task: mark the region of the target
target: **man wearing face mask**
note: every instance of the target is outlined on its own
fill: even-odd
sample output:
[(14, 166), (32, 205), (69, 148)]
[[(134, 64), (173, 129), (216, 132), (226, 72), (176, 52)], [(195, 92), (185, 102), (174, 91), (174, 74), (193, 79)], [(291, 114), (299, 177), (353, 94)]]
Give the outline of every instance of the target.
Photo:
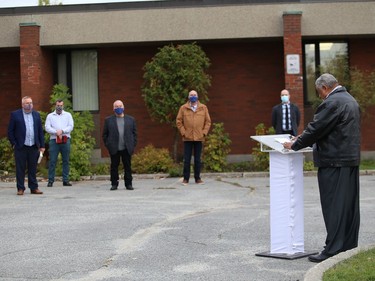
[(198, 101), (198, 93), (194, 90), (189, 92), (187, 104), (186, 103), (180, 107), (176, 120), (177, 127), (183, 139), (184, 145), (184, 152), (183, 185), (187, 185), (189, 183), (190, 173), (190, 165), (192, 153), (194, 152), (194, 176), (196, 184), (204, 184), (200, 176), (201, 166), (201, 160), (202, 144), (211, 126), (211, 121), (207, 106)]
[(74, 127), (74, 122), (71, 113), (67, 112), (63, 110), (64, 106), (64, 102), (61, 100), (57, 100), (55, 104), (55, 111), (47, 115), (45, 126), (46, 131), (50, 134), (49, 149), (49, 159), (48, 182), (47, 186), (52, 188), (55, 178), (55, 170), (58, 157), (58, 154), (61, 153), (62, 159), (62, 172), (63, 186), (73, 186), (69, 181), (69, 161), (70, 153), (71, 133)]
[(298, 134), (298, 128), (300, 121), (300, 112), (298, 107), (294, 104), (290, 103), (290, 95), (288, 90), (285, 89), (281, 91), (281, 104), (274, 106), (272, 110), (272, 125), (275, 130), (276, 134), (289, 134), (295, 136)]
[(137, 132), (135, 119), (131, 116), (124, 113), (124, 103), (120, 100), (116, 100), (113, 104), (113, 108), (114, 114), (105, 119), (102, 137), (104, 144), (108, 150), (111, 159), (110, 174), (111, 186), (110, 190), (118, 190), (119, 178), (118, 168), (121, 160), (123, 164), (124, 170), (125, 188), (128, 190), (133, 190), (132, 179), (131, 158), (137, 143)]
[(22, 108), (11, 113), (10, 120), (8, 127), (8, 138), (14, 150), (15, 161), (16, 165), (17, 195), (23, 195), (25, 188), (24, 181), (26, 168), (28, 171), (28, 187), (30, 188), (31, 194), (43, 194), (43, 192), (38, 189), (38, 184), (36, 176), (37, 168), (37, 163), (40, 152), (44, 153), (45, 147), (44, 136), (41, 118), (39, 113), (33, 110), (33, 103), (31, 98), (27, 96), (22, 98)]

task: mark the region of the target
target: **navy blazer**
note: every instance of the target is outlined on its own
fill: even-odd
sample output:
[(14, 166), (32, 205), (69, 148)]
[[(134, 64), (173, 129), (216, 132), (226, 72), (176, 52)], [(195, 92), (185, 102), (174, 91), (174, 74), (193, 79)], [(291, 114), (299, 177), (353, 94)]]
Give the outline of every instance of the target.
[[(276, 134), (282, 134), (282, 104), (277, 104), (279, 105), (274, 106), (272, 110), (272, 125), (276, 132)], [(294, 104), (290, 103), (290, 112), (293, 135), (296, 136), (298, 135), (298, 127), (300, 123), (300, 112), (298, 107)]]
[[(117, 153), (118, 151), (119, 137), (119, 133), (117, 125), (116, 116), (112, 115), (105, 119), (105, 121), (102, 136), (103, 141), (110, 154), (113, 155)], [(134, 152), (135, 147), (137, 143), (137, 135), (136, 124), (135, 120), (132, 116), (126, 115), (124, 117), (124, 138), (126, 149), (131, 156)]]
[[(8, 138), (12, 146), (16, 149), (21, 149), (24, 145), (26, 137), (26, 127), (23, 115), (23, 109), (20, 109), (12, 112), (11, 113), (10, 119), (8, 127)], [(44, 135), (41, 118), (39, 113), (35, 111), (32, 111), (33, 120), (34, 126), (34, 133), (35, 145), (39, 148), (45, 148)]]

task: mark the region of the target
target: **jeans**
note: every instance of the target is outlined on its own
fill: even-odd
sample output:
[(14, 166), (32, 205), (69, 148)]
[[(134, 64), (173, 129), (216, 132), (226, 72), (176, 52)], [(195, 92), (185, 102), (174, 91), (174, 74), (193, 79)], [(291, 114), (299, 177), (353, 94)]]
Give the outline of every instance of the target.
[(55, 139), (51, 139), (49, 142), (49, 162), (48, 181), (53, 183), (54, 182), (55, 174), (55, 170), (58, 157), (58, 154), (61, 153), (62, 159), (62, 174), (63, 182), (69, 182), (69, 168), (70, 146), (70, 138), (68, 138), (67, 142), (64, 144), (57, 144)]
[(114, 155), (110, 155), (111, 161), (110, 171), (111, 177), (110, 176), (111, 184), (112, 186), (116, 186), (117, 188), (119, 181), (119, 174), (118, 170), (120, 162), (120, 158), (122, 160), (124, 171), (125, 186), (127, 187), (132, 186), (132, 181), (131, 160), (131, 156), (126, 149), (125, 150), (119, 151), (115, 154)]
[(185, 180), (189, 181), (190, 175), (190, 164), (193, 150), (194, 152), (194, 177), (196, 181), (200, 179), (201, 162), (202, 142), (200, 141), (184, 141), (184, 163), (183, 174), (184, 180)]

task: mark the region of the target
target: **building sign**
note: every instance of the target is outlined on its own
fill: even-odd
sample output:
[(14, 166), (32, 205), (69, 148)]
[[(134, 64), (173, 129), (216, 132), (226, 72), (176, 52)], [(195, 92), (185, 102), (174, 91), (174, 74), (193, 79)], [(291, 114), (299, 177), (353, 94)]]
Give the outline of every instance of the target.
[(286, 56), (287, 72), (287, 74), (298, 74), (300, 73), (300, 69), (299, 56), (298, 54), (291, 54)]

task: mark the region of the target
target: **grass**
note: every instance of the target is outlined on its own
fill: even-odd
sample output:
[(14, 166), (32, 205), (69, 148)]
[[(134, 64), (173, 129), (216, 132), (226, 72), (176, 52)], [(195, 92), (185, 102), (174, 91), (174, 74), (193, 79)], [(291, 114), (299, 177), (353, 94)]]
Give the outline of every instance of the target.
[(373, 160), (362, 160), (360, 164), (360, 170), (374, 170), (375, 168), (375, 161)]
[(352, 257), (339, 263), (325, 272), (323, 276), (323, 281), (375, 281), (375, 248), (367, 251), (363, 251)]

